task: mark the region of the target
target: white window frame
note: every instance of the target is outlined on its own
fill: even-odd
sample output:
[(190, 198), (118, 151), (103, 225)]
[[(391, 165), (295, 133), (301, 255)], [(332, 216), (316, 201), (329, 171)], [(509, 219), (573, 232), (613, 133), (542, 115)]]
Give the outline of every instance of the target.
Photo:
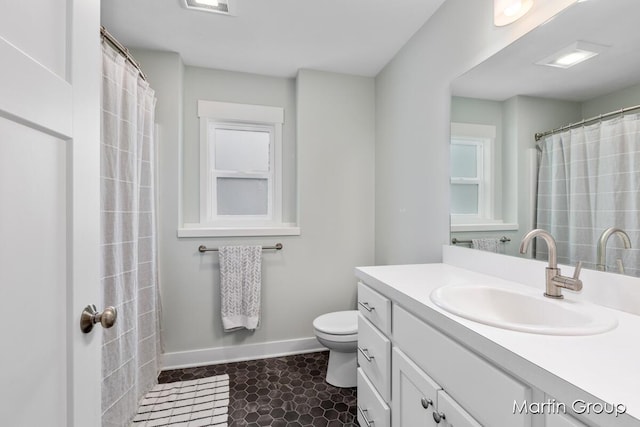
[(486, 224), (500, 222), (494, 218), (494, 188), (495, 184), (492, 163), (496, 134), (496, 127), (491, 125), (483, 125), (463, 123), (451, 123), (451, 144), (477, 146), (477, 178), (450, 177), (450, 184), (469, 184), (478, 185), (478, 205), (477, 214), (451, 214), (451, 224)]
[[(200, 122), (200, 227), (274, 227), (282, 225), (282, 129), (285, 109), (278, 107), (218, 102), (199, 100), (198, 105), (198, 114)], [(214, 165), (210, 164), (211, 152), (216, 141), (212, 139), (216, 129), (268, 131), (270, 135), (269, 173), (246, 173), (235, 171), (224, 171), (216, 170)], [(215, 210), (217, 199), (216, 181), (217, 177), (253, 178), (268, 178), (268, 211), (266, 215), (216, 215)]]

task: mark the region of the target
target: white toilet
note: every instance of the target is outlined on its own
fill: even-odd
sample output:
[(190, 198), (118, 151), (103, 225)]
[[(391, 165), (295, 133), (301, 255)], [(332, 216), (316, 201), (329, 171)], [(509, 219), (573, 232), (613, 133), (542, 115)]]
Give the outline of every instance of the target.
[(355, 387), (357, 383), (357, 321), (358, 311), (356, 310), (327, 313), (318, 317), (313, 322), (314, 331), (318, 341), (330, 350), (326, 379), (327, 383), (341, 388)]

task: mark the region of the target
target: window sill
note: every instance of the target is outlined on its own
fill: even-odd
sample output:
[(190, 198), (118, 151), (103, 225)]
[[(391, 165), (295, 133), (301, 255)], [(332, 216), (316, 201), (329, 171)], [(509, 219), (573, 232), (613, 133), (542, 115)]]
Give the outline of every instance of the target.
[(489, 223), (487, 224), (480, 223), (476, 224), (451, 224), (450, 228), (452, 232), (462, 232), (485, 231), (517, 231), (519, 228), (518, 224), (514, 223)]
[(268, 236), (296, 236), (301, 234), (300, 227), (284, 224), (280, 226), (256, 227), (209, 227), (198, 224), (183, 224), (185, 225), (177, 230), (177, 235), (179, 238), (198, 237), (245, 237)]

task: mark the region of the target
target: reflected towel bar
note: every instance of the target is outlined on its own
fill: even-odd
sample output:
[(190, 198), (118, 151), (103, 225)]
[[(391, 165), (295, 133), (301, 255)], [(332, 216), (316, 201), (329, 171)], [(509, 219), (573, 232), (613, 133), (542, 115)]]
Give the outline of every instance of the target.
[[(452, 238), (451, 243), (454, 244), (471, 244), (472, 242), (472, 240), (460, 240), (456, 238)], [(505, 236), (504, 236), (499, 239), (499, 241), (502, 243), (506, 243), (511, 241), (511, 239)]]
[[(282, 243), (278, 243), (273, 246), (262, 246), (263, 251), (264, 250), (281, 250), (283, 247)], [(219, 251), (219, 248), (208, 248), (204, 245), (200, 245), (197, 250), (202, 253), (212, 251)]]

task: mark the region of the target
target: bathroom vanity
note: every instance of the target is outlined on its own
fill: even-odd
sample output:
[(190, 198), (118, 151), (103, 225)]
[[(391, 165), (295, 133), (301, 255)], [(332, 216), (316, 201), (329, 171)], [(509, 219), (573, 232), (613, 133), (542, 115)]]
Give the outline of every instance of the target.
[[(565, 292), (566, 298), (556, 303), (586, 310), (615, 323), (597, 331), (562, 329), (534, 333), (493, 326), (461, 317), (441, 308), (431, 298), (432, 292), (442, 287), (486, 286), (525, 294), (543, 294), (545, 263), (456, 248), (445, 248), (445, 263), (435, 264), (366, 267), (357, 268), (359, 321), (358, 326), (358, 419), (361, 426), (456, 426), (517, 427), (640, 426), (640, 317), (635, 314), (594, 304), (582, 295)], [(497, 263), (506, 274), (496, 275), (473, 271), (474, 263), (485, 266)], [(613, 275), (588, 271), (584, 278), (584, 286), (598, 288), (594, 282)], [(611, 281), (622, 280), (636, 283), (640, 279), (611, 277)], [(525, 280), (514, 280), (518, 272)]]

